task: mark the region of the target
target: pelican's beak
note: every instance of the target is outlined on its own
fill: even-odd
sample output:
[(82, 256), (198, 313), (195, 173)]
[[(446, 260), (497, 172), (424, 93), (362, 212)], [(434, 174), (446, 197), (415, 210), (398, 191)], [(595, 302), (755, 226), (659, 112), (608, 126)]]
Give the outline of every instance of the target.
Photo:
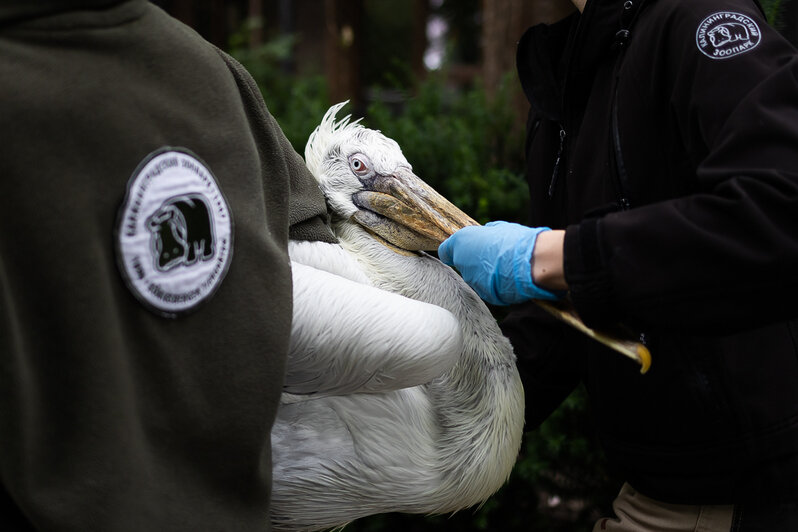
[(428, 250), (437, 250), (439, 244), (456, 231), (469, 225), (479, 224), (450, 202), (408, 169), (401, 169), (391, 175), (378, 175), (366, 184), (367, 190), (353, 194), (353, 201), (359, 209), (353, 216), (356, 221), (391, 244), (402, 249), (411, 251)]

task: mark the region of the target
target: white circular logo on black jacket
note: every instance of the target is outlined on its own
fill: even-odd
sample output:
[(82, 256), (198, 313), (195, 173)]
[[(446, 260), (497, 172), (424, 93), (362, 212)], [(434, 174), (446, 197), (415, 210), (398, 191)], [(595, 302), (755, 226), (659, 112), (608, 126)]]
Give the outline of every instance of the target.
[(743, 14), (732, 12), (718, 12), (707, 17), (700, 23), (696, 35), (696, 42), (699, 49), (703, 54), (713, 59), (727, 59), (749, 51), (756, 47), (761, 42), (761, 33), (758, 25), (753, 19)]
[(232, 257), (233, 221), (227, 202), (212, 172), (197, 156), (183, 148), (164, 147), (150, 154), (139, 164), (129, 181), (127, 193), (119, 213), (118, 226), (116, 230), (118, 260), (121, 272), (133, 294), (148, 308), (163, 316), (174, 317), (192, 310), (213, 295), (225, 276)]

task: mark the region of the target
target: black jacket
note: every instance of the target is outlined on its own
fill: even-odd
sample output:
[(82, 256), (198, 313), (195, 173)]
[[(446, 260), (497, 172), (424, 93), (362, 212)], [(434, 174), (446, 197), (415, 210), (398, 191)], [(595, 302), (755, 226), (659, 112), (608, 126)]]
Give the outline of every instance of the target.
[(517, 311), (502, 326), (515, 345), (526, 381), (528, 422), (538, 424), (582, 378), (588, 388), (600, 435), (612, 465), (638, 490), (660, 500), (683, 503), (725, 503), (753, 499), (766, 486), (768, 495), (798, 499), (798, 329), (795, 296), (798, 292), (798, 55), (767, 23), (753, 0), (634, 0), (589, 0), (583, 13), (554, 25), (530, 28), (518, 46), (518, 69), (531, 106), (527, 150), (532, 224), (566, 229), (565, 267), (572, 300), (586, 323), (600, 328), (622, 325), (644, 336), (653, 356), (652, 370), (644, 376), (624, 358), (545, 320), (532, 307)]
[[(289, 237), (335, 241), (325, 222), (326, 207), (318, 186), (267, 110), (254, 81), (239, 64), (145, 0), (0, 0), (0, 273), (0, 528), (74, 531), (267, 530), (271, 474), (270, 431), (281, 394), (292, 312), (292, 287), (287, 244)], [(141, 163), (166, 146), (185, 147), (211, 171), (234, 220), (229, 268), (215, 292), (190, 313), (169, 319), (145, 307), (118, 265), (119, 217), (127, 195), (147, 198), (150, 190), (130, 185)], [(197, 271), (181, 264), (161, 276)], [(140, 220), (150, 215), (142, 202)]]

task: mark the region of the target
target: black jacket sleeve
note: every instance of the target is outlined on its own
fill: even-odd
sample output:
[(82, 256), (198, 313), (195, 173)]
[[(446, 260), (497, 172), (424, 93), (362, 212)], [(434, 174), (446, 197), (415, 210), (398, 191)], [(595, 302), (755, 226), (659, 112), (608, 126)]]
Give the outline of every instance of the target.
[[(569, 226), (565, 244), (566, 275), (575, 304), (585, 321), (595, 326), (626, 320), (643, 327), (709, 332), (729, 332), (795, 316), (797, 311), (791, 301), (798, 292), (798, 59), (793, 48), (769, 26), (751, 1), (698, 0), (692, 3), (682, 2), (658, 20), (663, 41), (658, 44), (669, 102), (654, 102), (668, 107), (669, 121), (659, 127), (671, 127), (680, 139), (687, 155), (696, 165), (694, 189), (690, 194)], [(712, 59), (702, 52), (696, 41), (697, 28), (710, 13), (723, 11), (742, 12), (761, 28), (761, 39), (755, 48), (725, 59)], [(648, 72), (631, 73), (644, 78)]]

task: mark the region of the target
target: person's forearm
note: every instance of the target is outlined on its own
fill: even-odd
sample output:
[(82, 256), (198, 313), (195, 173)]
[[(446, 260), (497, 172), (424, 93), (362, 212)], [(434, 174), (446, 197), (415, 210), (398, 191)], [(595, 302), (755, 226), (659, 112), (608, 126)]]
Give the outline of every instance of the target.
[(544, 232), (538, 235), (531, 260), (533, 282), (539, 287), (549, 290), (567, 290), (568, 286), (565, 279), (564, 270), (564, 259), (563, 254), (565, 230), (553, 230)]

